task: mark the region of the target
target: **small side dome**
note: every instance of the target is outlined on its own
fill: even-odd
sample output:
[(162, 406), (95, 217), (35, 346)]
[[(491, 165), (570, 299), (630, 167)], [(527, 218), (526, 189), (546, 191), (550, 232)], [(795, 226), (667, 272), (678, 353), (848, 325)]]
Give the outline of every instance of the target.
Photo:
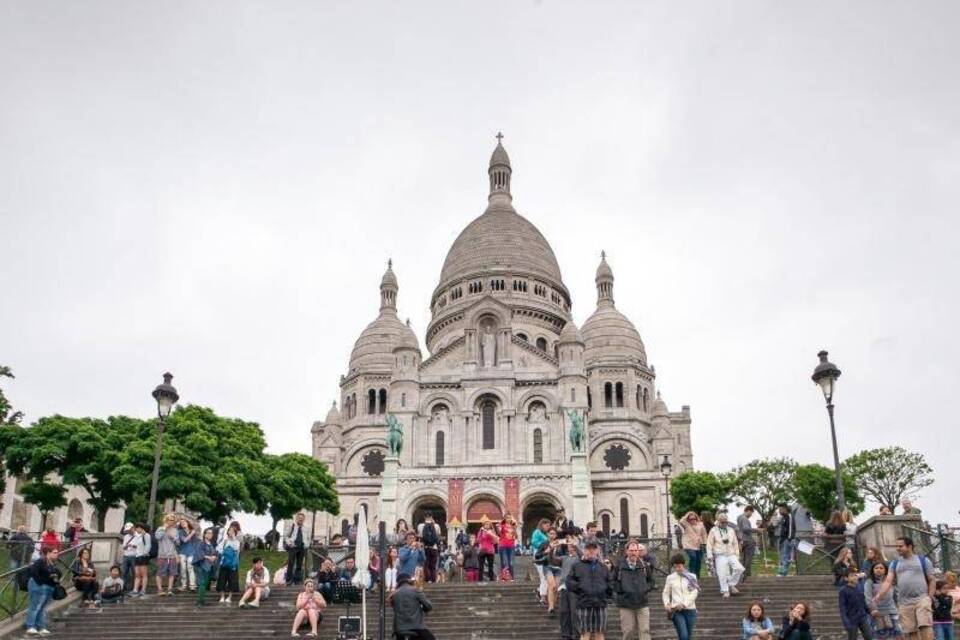
[(405, 329), (400, 332), (396, 346), (394, 347), (394, 351), (402, 350), (406, 349), (420, 352), (419, 343), (416, 334), (413, 332), (409, 318), (406, 321)]
[(583, 336), (573, 320), (570, 318), (564, 326), (559, 337), (559, 344), (569, 344), (573, 343), (580, 344), (584, 344)]
[(657, 393), (657, 397), (652, 406), (651, 415), (654, 417), (667, 417), (669, 412), (667, 406), (665, 402), (662, 398), (659, 390)]
[(336, 401), (334, 401), (326, 417), (325, 422), (326, 425), (342, 425), (341, 415), (338, 410)]

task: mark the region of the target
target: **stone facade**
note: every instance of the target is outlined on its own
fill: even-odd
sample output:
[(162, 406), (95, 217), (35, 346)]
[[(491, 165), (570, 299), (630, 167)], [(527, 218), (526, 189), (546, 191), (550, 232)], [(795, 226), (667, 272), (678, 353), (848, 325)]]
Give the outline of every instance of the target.
[[(465, 228), (449, 251), (431, 301), (432, 320), (426, 330), (426, 359), (412, 329), (397, 317), (398, 281), (390, 263), (380, 285), (380, 313), (356, 341), (347, 372), (340, 380), (340, 397), (325, 419), (312, 425), (313, 454), (336, 474), (342, 514), (317, 514), (317, 533), (341, 531), (362, 508), (372, 522), (378, 521), (382, 484), (394, 493), (396, 516), (416, 523), (428, 509), (443, 523), (455, 519), (472, 525), (484, 515), (514, 514), (523, 524), (526, 539), (534, 521), (564, 506), (577, 524), (596, 518), (605, 529), (652, 537), (663, 535), (665, 514), (665, 483), (658, 466), (667, 454), (677, 473), (692, 467), (689, 407), (670, 413), (656, 389), (654, 372), (637, 329), (614, 305), (612, 272), (604, 254), (596, 274), (597, 308), (578, 331), (571, 314), (571, 300), (552, 249), (537, 228), (513, 209), (511, 191), (512, 166), (502, 144), (498, 143), (489, 164), (490, 193), (486, 211)], [(398, 465), (386, 465), (386, 413), (393, 413), (404, 425), (405, 441)], [(587, 443), (578, 468), (569, 436), (571, 411), (586, 417)], [(576, 473), (586, 474), (586, 489), (578, 503), (574, 498)], [(384, 467), (397, 470), (389, 483), (382, 483)]]

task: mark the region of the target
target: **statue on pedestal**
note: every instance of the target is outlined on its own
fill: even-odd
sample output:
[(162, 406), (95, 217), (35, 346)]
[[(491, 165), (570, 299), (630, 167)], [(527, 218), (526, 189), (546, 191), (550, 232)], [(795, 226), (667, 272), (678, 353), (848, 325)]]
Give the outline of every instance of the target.
[(403, 425), (393, 414), (388, 413), (386, 419), (389, 428), (387, 438), (387, 442), (391, 457), (399, 457), (402, 451), (403, 443)]
[(482, 356), (482, 362), (484, 367), (493, 367), (496, 362), (496, 345), (495, 347), (496, 338), (492, 331), (491, 327), (487, 326), (484, 333), (481, 338)]
[(574, 452), (578, 453), (583, 452), (585, 445), (585, 440), (586, 436), (583, 419), (575, 410), (569, 410), (567, 412), (572, 424), (569, 435), (572, 448)]

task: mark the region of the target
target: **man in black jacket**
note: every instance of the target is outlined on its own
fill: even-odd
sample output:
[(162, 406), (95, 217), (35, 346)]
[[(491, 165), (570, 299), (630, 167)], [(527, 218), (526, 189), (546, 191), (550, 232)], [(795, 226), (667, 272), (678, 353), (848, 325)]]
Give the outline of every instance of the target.
[(581, 640), (590, 640), (591, 636), (596, 640), (604, 640), (607, 602), (611, 592), (608, 570), (599, 559), (599, 548), (596, 542), (590, 542), (585, 545), (581, 561), (574, 565), (567, 580), (567, 587), (577, 598), (577, 627)]
[(796, 550), (796, 529), (794, 517), (787, 504), (783, 503), (778, 506), (780, 519), (777, 528), (777, 534), (780, 563), (778, 574), (780, 576), (785, 576), (788, 574), (791, 561)]
[(612, 578), (614, 596), (619, 610), (623, 640), (650, 640), (650, 619), (648, 601), (648, 593), (654, 588), (653, 568), (642, 559), (640, 542), (631, 539), (627, 544), (625, 555), (614, 568)]
[(408, 574), (398, 574), (397, 579), (397, 589), (390, 598), (390, 602), (394, 609), (394, 629), (396, 640), (402, 640), (406, 638), (413, 640), (435, 640), (435, 636), (424, 626), (424, 614), (432, 610), (432, 605), (423, 593), (411, 585), (412, 577)]

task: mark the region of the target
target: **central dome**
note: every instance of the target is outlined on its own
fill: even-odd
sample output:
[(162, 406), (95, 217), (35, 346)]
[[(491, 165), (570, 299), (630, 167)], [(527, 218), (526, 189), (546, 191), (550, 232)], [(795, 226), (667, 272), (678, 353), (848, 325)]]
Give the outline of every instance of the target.
[(440, 277), (441, 285), (460, 278), (491, 272), (510, 271), (518, 274), (525, 273), (545, 279), (557, 285), (562, 285), (562, 278), (557, 260), (547, 240), (533, 224), (516, 212), (512, 205), (510, 186), (512, 171), (508, 155), (499, 141), (491, 156), (489, 169), (490, 183), (489, 205), (484, 213), (473, 221), (460, 233), (447, 254)]
[(555, 255), (546, 239), (532, 223), (515, 212), (510, 204), (498, 205), (491, 204), (486, 212), (471, 222), (459, 235), (448, 252), (442, 270), (440, 280), (444, 283), (460, 278), (486, 272), (505, 270), (530, 273), (558, 284), (562, 284), (560, 269)]

